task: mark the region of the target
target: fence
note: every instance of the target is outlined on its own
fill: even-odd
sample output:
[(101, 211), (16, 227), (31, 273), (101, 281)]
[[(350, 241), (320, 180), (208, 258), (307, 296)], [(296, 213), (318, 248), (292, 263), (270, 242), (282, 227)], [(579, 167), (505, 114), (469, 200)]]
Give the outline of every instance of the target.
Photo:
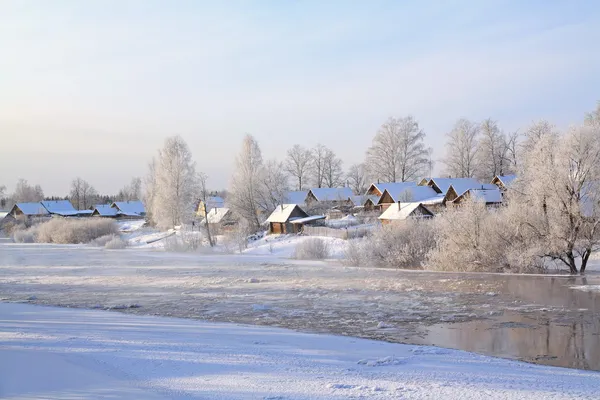
[(346, 240), (349, 239), (364, 237), (372, 230), (373, 226), (362, 226), (339, 229), (317, 226), (304, 226), (303, 231), (304, 235), (313, 236), (332, 237)]

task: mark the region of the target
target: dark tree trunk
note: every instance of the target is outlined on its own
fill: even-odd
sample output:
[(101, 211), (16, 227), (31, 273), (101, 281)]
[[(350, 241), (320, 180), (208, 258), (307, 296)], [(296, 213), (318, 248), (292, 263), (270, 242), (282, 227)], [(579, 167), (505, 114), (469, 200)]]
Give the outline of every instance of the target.
[(572, 253), (568, 253), (570, 254), (567, 254), (568, 264), (570, 269), (570, 273), (573, 274), (577, 274), (578, 272), (574, 255)]
[(587, 263), (591, 254), (591, 249), (586, 249), (582, 257), (582, 261), (580, 270), (580, 274), (584, 274), (586, 269)]

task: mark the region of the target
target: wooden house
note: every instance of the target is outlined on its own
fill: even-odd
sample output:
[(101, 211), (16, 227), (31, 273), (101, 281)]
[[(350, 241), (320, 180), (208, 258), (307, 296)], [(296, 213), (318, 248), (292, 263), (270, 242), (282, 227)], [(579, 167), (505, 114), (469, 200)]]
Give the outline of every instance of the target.
[(493, 188), (484, 188), (470, 189), (463, 193), (459, 196), (453, 199), (451, 202), (452, 205), (459, 205), (463, 202), (468, 199), (472, 199), (475, 201), (479, 201), (484, 202), (486, 206), (491, 207), (497, 207), (501, 205), (503, 200), (501, 192), (499, 188), (492, 184)]
[(444, 194), (445, 196), (451, 185), (454, 185), (455, 189), (465, 189), (462, 191), (472, 188), (474, 188), (482, 184), (473, 178), (431, 178), (427, 184), (429, 186), (435, 190), (439, 194)]
[(27, 203), (16, 203), (8, 213), (7, 216), (8, 217), (16, 219), (19, 218), (31, 218), (50, 217), (50, 214), (47, 209), (43, 206), (41, 202), (29, 202)]
[(503, 195), (507, 190), (513, 183), (515, 180), (517, 176), (515, 175), (511, 175), (499, 176), (500, 175), (496, 176), (492, 179), (491, 184), (496, 185), (500, 190)]
[(291, 204), (295, 204), (302, 205), (306, 203), (306, 199), (308, 194), (308, 191), (290, 191), (285, 194), (285, 199), (286, 203)]
[(444, 203), (452, 202), (456, 199), (460, 197), (464, 194), (471, 190), (480, 190), (484, 191), (488, 190), (493, 192), (498, 190), (497, 186), (490, 184), (484, 184), (478, 183), (475, 185), (469, 183), (463, 182), (456, 182), (451, 184), (446, 193), (444, 197)]
[(206, 198), (206, 203), (202, 200), (199, 201), (196, 215), (199, 217), (204, 218), (205, 210), (208, 212), (214, 208), (225, 208), (225, 203), (223, 198), (219, 196), (210, 196)]
[(345, 188), (314, 188), (309, 190), (306, 197), (305, 203), (307, 207), (326, 207), (330, 208), (336, 206), (346, 207), (350, 208), (353, 207), (353, 203), (352, 199), (354, 194), (350, 188), (343, 187)]
[(138, 201), (131, 201), (115, 202), (110, 205), (117, 210), (121, 218), (134, 219), (141, 219), (146, 217), (146, 211), (144, 206), (141, 201), (137, 200)]
[(434, 189), (429, 186), (408, 185), (410, 186), (395, 186), (386, 188), (379, 200), (377, 205), (385, 212), (390, 205), (400, 202), (402, 203), (423, 202), (427, 202), (433, 204), (443, 202), (443, 197), (438, 194)]
[(296, 204), (284, 204), (277, 207), (266, 220), (269, 225), (269, 234), (282, 234), (299, 233), (300, 231), (301, 225), (296, 224), (292, 224), (292, 221), (310, 216), (301, 208)]
[(383, 225), (405, 220), (411, 218), (430, 218), (434, 216), (434, 213), (421, 203), (417, 202), (406, 202), (404, 203), (395, 203), (390, 205), (382, 214), (379, 219)]
[(207, 222), (213, 233), (218, 234), (222, 232), (230, 231), (236, 226), (239, 221), (238, 219), (230, 209), (225, 207), (220, 208), (213, 208), (207, 213), (206, 219), (202, 219), (201, 223), (203, 226)]

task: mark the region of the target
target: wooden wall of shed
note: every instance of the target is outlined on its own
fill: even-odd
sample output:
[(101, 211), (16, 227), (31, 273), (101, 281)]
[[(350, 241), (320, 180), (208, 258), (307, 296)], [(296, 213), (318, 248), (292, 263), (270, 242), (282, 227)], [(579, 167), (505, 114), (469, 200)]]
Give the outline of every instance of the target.
[(391, 195), (386, 191), (381, 197), (378, 204), (381, 205), (386, 204), (390, 204), (395, 203), (395, 202)]
[(458, 195), (454, 188), (451, 186), (445, 196), (444, 201), (453, 201), (458, 198)]

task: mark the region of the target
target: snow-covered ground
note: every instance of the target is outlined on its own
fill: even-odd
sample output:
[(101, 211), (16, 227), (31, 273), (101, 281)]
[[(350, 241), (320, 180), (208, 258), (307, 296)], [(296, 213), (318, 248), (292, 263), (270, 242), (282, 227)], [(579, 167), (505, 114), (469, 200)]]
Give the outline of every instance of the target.
[(460, 351), (395, 344), (344, 337), (299, 333), (283, 329), (124, 314), (104, 311), (65, 309), (19, 304), (0, 303), (0, 399), (223, 399), (342, 399), (357, 398), (380, 399), (593, 399), (600, 393), (600, 373), (534, 365), (482, 356)]

